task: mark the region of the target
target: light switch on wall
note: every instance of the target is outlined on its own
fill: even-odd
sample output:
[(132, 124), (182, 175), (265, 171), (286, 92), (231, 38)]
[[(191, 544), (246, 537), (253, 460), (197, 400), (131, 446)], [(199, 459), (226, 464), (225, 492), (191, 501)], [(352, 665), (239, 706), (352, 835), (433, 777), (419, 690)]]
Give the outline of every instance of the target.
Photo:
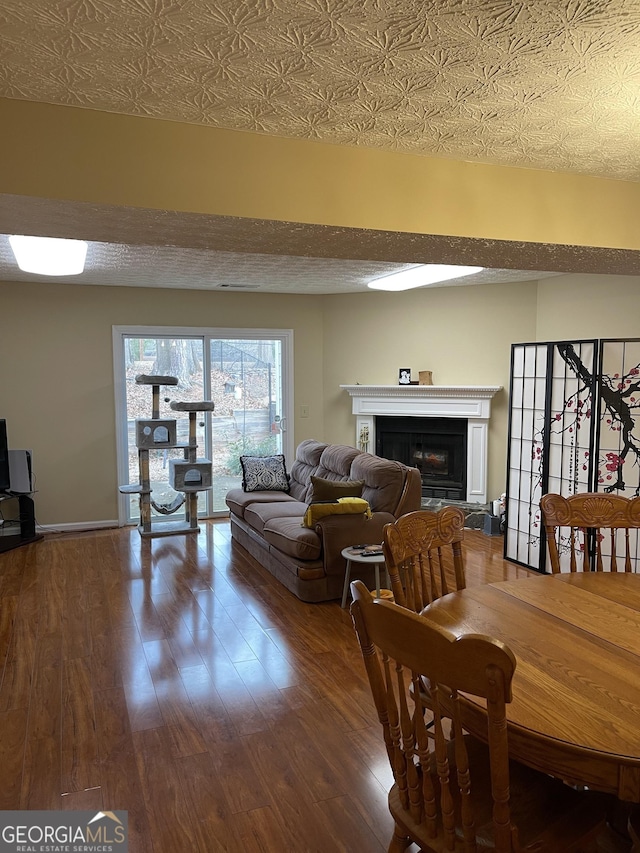
[(309, 416), (309, 406), (307, 405), (301, 405), (300, 408), (300, 417), (303, 418), (308, 418)]

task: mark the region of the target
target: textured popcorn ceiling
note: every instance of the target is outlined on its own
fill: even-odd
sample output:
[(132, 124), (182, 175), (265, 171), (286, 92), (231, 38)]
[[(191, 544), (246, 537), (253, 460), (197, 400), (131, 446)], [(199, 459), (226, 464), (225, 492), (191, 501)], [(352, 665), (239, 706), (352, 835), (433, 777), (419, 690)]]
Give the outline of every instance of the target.
[[(55, 282), (66, 284), (81, 283), (99, 285), (226, 290), (251, 292), (325, 294), (355, 292), (367, 289), (367, 281), (387, 275), (408, 266), (381, 262), (224, 252), (168, 247), (134, 246), (118, 244), (91, 243), (83, 276), (56, 277)], [(545, 277), (551, 274), (517, 270), (487, 270), (472, 277), (446, 282), (447, 286), (522, 281)], [(15, 281), (33, 281), (35, 276), (16, 271), (8, 240), (0, 236), (0, 269), (12, 270), (7, 277)]]
[[(640, 180), (640, 0), (249, 0), (1, 0), (0, 5), (0, 97), (40, 101), (275, 135), (505, 165), (575, 172), (629, 180)], [(407, 259), (510, 267), (482, 274), (476, 282), (530, 279), (537, 268), (527, 258), (527, 246), (401, 235), (369, 241), (365, 231), (327, 232), (289, 222), (277, 225), (184, 216), (172, 222), (170, 246), (150, 239), (163, 229), (141, 211), (119, 220), (128, 224), (127, 233), (114, 233), (115, 211), (48, 206), (21, 211), (15, 199), (4, 225), (0, 209), (0, 233), (16, 232), (22, 215), (24, 233), (50, 233), (51, 222), (65, 224), (58, 236), (82, 236), (92, 241), (89, 271), (72, 282), (175, 287), (247, 287), (274, 292), (328, 293), (364, 290), (366, 279), (393, 271)], [(549, 247), (547, 270), (634, 273), (632, 256), (603, 249), (597, 256), (580, 247)], [(27, 280), (17, 271), (5, 237), (0, 237), (0, 280)], [(206, 244), (197, 237), (199, 228), (215, 237)]]
[(0, 9), (0, 95), (263, 133), (516, 166), (571, 171), (634, 180), (640, 179), (640, 3), (633, 0), (268, 0), (3, 0)]

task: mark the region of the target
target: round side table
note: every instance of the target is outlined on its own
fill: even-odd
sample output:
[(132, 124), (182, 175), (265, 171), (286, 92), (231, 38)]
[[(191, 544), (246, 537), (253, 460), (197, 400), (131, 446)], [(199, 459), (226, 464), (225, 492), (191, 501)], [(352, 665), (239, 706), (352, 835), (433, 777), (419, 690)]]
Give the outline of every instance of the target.
[(353, 546), (349, 546), (341, 551), (342, 556), (346, 559), (346, 568), (341, 607), (345, 609), (349, 590), (350, 578), (352, 563), (356, 563), (369, 565), (373, 565), (375, 572), (376, 595), (380, 598), (380, 566), (385, 564), (385, 560), (383, 555), (364, 556), (363, 553), (353, 552)]

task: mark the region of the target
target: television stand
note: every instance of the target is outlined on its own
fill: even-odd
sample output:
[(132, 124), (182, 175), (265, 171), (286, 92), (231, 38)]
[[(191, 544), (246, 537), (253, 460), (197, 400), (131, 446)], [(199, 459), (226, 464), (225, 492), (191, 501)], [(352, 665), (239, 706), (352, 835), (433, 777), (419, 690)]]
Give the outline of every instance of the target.
[[(19, 517), (15, 523), (19, 525), (19, 532), (13, 533), (3, 533), (4, 523), (0, 528), (0, 553), (44, 539), (41, 534), (36, 534), (34, 502), (30, 494), (26, 493), (18, 494), (0, 494), (0, 503), (9, 500), (18, 500)], [(13, 523), (9, 520), (9, 524)]]

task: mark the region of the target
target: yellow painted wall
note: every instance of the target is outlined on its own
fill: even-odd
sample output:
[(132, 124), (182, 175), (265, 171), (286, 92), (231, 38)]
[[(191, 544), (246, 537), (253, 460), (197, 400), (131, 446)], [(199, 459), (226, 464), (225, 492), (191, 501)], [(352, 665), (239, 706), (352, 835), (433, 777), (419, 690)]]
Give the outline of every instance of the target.
[(351, 413), (352, 402), (347, 392), (338, 388), (342, 384), (397, 384), (399, 367), (410, 367), (416, 380), (419, 370), (432, 370), (434, 385), (501, 385), (505, 388), (493, 399), (489, 435), (488, 493), (493, 498), (504, 492), (506, 468), (507, 408), (511, 343), (535, 338), (536, 302), (536, 281), (508, 284), (422, 289), (395, 294), (380, 293), (324, 297), (325, 368), (325, 423), (336, 441), (355, 444), (355, 417)]
[(635, 224), (640, 203), (640, 183), (623, 182), (583, 176), (485, 165), (260, 135), (11, 99), (0, 99), (0, 162), (0, 193), (66, 199), (75, 201), (423, 233), (640, 249), (640, 231)]
[[(7, 418), (11, 446), (33, 449), (38, 492), (36, 502), (38, 522), (47, 525), (102, 522), (117, 518), (117, 486), (112, 346), (112, 325), (149, 325), (245, 328), (294, 328), (295, 341), (295, 400), (294, 443), (310, 437), (353, 445), (356, 427), (349, 395), (338, 387), (342, 384), (396, 384), (398, 367), (432, 370), (435, 384), (494, 384), (506, 387), (494, 400), (489, 439), (489, 494), (496, 497), (505, 487), (508, 382), (511, 343), (579, 337), (640, 337), (640, 314), (637, 297), (640, 278), (575, 276), (520, 283), (415, 290), (400, 294), (372, 293), (323, 297), (252, 294), (212, 294), (200, 291), (0, 282), (0, 417)], [(310, 407), (310, 418), (299, 418), (301, 404)]]
[(117, 520), (118, 484), (117, 480), (112, 342), (112, 325), (159, 325), (166, 326), (294, 329), (295, 391), (310, 409), (310, 416), (293, 424), (297, 441), (323, 434), (322, 349), (321, 303), (317, 297), (249, 294), (212, 294), (200, 291), (0, 282), (0, 417), (6, 417), (10, 447), (31, 449), (37, 482), (36, 510), (39, 523), (49, 525)]
[(560, 277), (541, 280), (538, 289), (537, 324), (537, 340), (548, 341), (578, 338), (640, 338), (640, 276), (565, 275)]

